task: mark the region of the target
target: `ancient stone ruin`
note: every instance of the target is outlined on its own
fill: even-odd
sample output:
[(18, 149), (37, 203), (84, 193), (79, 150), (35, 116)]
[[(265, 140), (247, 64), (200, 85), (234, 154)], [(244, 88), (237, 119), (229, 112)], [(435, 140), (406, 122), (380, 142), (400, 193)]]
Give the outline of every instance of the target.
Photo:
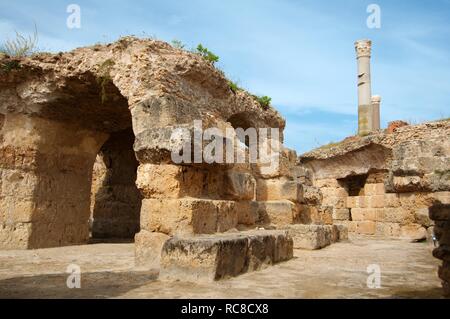
[[(404, 238), (412, 241), (431, 240), (439, 240), (441, 247), (437, 255), (444, 260), (444, 266), (448, 268), (448, 239), (443, 234), (448, 231), (448, 206), (450, 202), (450, 120), (413, 126), (403, 126), (392, 132), (379, 131), (364, 137), (351, 137), (337, 144), (325, 146), (300, 156), (299, 161), (304, 168), (310, 170), (313, 176), (313, 185), (320, 189), (324, 199), (323, 205), (333, 206), (333, 223), (347, 227), (350, 233), (388, 237)], [(440, 276), (444, 280), (449, 281), (448, 273)]]
[[(312, 185), (307, 172), (297, 165), (297, 153), (282, 146), (279, 153), (279, 164), (275, 170), (266, 170), (263, 164), (174, 163), (170, 155), (181, 151), (183, 143), (171, 135), (177, 129), (191, 129), (194, 120), (201, 120), (203, 129), (213, 127), (221, 129), (276, 128), (282, 133), (286, 122), (272, 106), (265, 108), (251, 95), (243, 91), (232, 91), (222, 73), (198, 55), (173, 48), (164, 42), (124, 38), (114, 44), (84, 48), (61, 54), (41, 54), (18, 60), (3, 56), (0, 62), (13, 68), (1, 73), (1, 183), (2, 187), (0, 249), (31, 249), (88, 243), (89, 238), (135, 238), (136, 263), (146, 268), (161, 268), (162, 276), (217, 279), (237, 274), (291, 258), (293, 247), (321, 248), (345, 236), (345, 229), (332, 225), (332, 207), (322, 206), (322, 196)], [(245, 141), (236, 141), (235, 146), (246, 148)]]
[[(18, 59), (0, 55), (0, 144), (0, 249), (31, 249), (86, 244), (93, 238), (127, 238), (135, 240), (136, 266), (159, 270), (161, 279), (202, 280), (217, 280), (256, 270), (292, 258), (294, 249), (319, 249), (348, 238), (346, 232), (389, 237), (402, 237), (417, 241), (427, 239), (440, 241), (434, 255), (444, 261), (439, 273), (448, 292), (450, 279), (449, 275), (450, 121), (398, 127), (389, 131), (379, 130), (379, 98), (370, 93), (370, 42), (357, 44), (360, 88), (360, 136), (349, 138), (339, 144), (326, 146), (297, 157), (296, 152), (274, 142), (282, 142), (285, 121), (273, 107), (263, 105), (253, 96), (242, 90), (233, 90), (222, 72), (199, 55), (175, 48), (164, 42), (127, 37), (108, 45), (98, 45), (58, 54), (40, 54)], [(187, 132), (195, 137), (194, 122), (201, 120), (202, 129), (215, 128), (232, 143), (231, 151), (241, 150), (248, 158), (252, 139), (225, 135), (228, 130), (277, 128), (281, 136), (267, 135), (257, 141), (276, 154), (276, 169), (262, 162), (225, 163), (189, 162), (175, 163), (173, 154), (186, 155), (186, 141), (174, 132)]]

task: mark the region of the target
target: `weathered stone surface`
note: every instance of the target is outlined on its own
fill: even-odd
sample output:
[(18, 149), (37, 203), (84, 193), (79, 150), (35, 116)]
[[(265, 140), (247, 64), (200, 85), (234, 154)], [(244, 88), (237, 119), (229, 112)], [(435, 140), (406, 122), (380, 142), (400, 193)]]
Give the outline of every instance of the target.
[(145, 230), (141, 230), (135, 237), (135, 265), (138, 267), (142, 267), (148, 269), (160, 269), (160, 260), (163, 246), (166, 241), (170, 238), (168, 235), (156, 232), (150, 232)]
[(339, 227), (335, 225), (310, 225), (296, 224), (284, 227), (288, 232), (288, 234), (292, 237), (295, 249), (301, 249), (314, 250), (323, 248), (331, 244), (331, 243), (339, 241), (340, 239), (345, 240), (348, 238), (346, 232), (346, 226), (341, 226)]
[(235, 205), (237, 213), (238, 219), (238, 224), (246, 225), (251, 226), (249, 225), (254, 225), (260, 223), (260, 218), (259, 203), (255, 201), (238, 201)]
[(299, 202), (301, 198), (301, 186), (298, 182), (286, 179), (287, 178), (279, 178), (275, 179), (259, 179), (257, 183), (257, 190), (256, 192), (258, 201), (288, 200), (294, 202)]
[(233, 199), (238, 200), (255, 200), (256, 183), (255, 178), (250, 174), (246, 173), (236, 172), (231, 171), (226, 173), (225, 180), (225, 196), (228, 196)]
[(300, 202), (305, 204), (314, 205), (319, 205), (322, 203), (323, 197), (321, 191), (317, 187), (305, 185), (301, 185), (300, 194)]
[(165, 280), (202, 281), (212, 281), (237, 276), (246, 272), (258, 270), (272, 264), (290, 259), (293, 255), (293, 244), (292, 240), (285, 231), (252, 231), (233, 234), (227, 234), (212, 236), (202, 236), (183, 238), (172, 238), (164, 244), (161, 263), (160, 279)]
[(425, 227), (426, 228), (430, 227), (434, 225), (434, 223), (430, 218), (429, 209), (427, 208), (417, 208), (414, 213), (415, 219), (415, 223), (420, 224), (420, 225)]
[(333, 225), (337, 228), (338, 234), (338, 241), (344, 241), (348, 240), (348, 227), (346, 225), (340, 224), (335, 224), (337, 225)]
[(401, 227), (401, 237), (413, 241), (419, 241), (426, 240), (427, 238), (427, 233), (426, 228), (425, 228), (420, 225), (416, 224), (410, 224)]
[(264, 224), (266, 224), (278, 226), (282, 226), (294, 223), (300, 219), (300, 213), (296, 205), (290, 201), (286, 200), (281, 200), (279, 201), (266, 201), (258, 202), (258, 213), (260, 221)]
[(333, 216), (332, 214), (333, 220), (349, 220), (350, 218), (350, 211), (348, 208), (344, 208), (342, 209), (334, 209), (333, 212)]
[(184, 199), (145, 199), (142, 201), (141, 218), (141, 229), (147, 230), (153, 232), (161, 232), (169, 235), (200, 234), (211, 234), (217, 232), (223, 232), (236, 227), (238, 222), (238, 215), (235, 208), (235, 202), (231, 201), (224, 201), (186, 198)]
[(139, 166), (137, 176), (136, 184), (138, 188), (146, 198), (179, 198), (185, 196), (199, 197), (202, 193), (202, 188), (206, 173), (198, 169), (189, 167), (179, 166), (168, 164), (144, 164)]

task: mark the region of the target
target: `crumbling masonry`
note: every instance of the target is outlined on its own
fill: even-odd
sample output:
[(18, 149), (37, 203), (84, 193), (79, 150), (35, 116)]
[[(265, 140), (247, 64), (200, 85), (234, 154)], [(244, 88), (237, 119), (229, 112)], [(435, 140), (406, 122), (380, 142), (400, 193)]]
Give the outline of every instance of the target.
[[(346, 236), (344, 228), (332, 225), (331, 207), (322, 206), (322, 196), (312, 185), (307, 172), (296, 165), (297, 157), (294, 151), (281, 147), (278, 168), (272, 171), (264, 169), (265, 164), (174, 164), (171, 153), (180, 153), (184, 143), (171, 135), (177, 128), (190, 129), (194, 120), (202, 120), (203, 129), (214, 127), (219, 129), (278, 128), (281, 134), (286, 123), (275, 109), (262, 107), (254, 97), (243, 91), (232, 92), (222, 72), (198, 55), (173, 48), (164, 42), (125, 38), (104, 47), (99, 45), (54, 55), (40, 54), (28, 58), (14, 59), (4, 56), (0, 57), (0, 101), (1, 146), (0, 249), (30, 249), (87, 243), (91, 236), (98, 238), (120, 237), (135, 238), (136, 264), (143, 267), (161, 269), (161, 277), (187, 279), (217, 279), (233, 276), (291, 258), (294, 246), (316, 250)], [(236, 140), (236, 147), (246, 148)], [(271, 146), (269, 137), (264, 142)]]
[[(264, 107), (251, 95), (241, 90), (233, 92), (222, 72), (198, 55), (171, 47), (168, 43), (127, 37), (108, 45), (98, 45), (58, 54), (38, 54), (28, 58), (15, 59), (1, 55), (0, 63), (0, 249), (32, 249), (89, 243), (90, 238), (135, 238), (136, 266), (160, 270), (160, 278), (190, 280), (216, 280), (255, 270), (292, 258), (294, 248), (319, 249), (347, 237), (347, 231), (372, 235), (401, 236), (420, 241), (433, 231), (441, 244), (434, 254), (444, 261), (439, 273), (448, 292), (449, 272), (448, 212), (449, 196), (449, 122), (438, 122), (415, 127), (402, 127), (393, 132), (372, 131), (380, 117), (370, 119), (372, 134), (347, 140), (334, 147), (325, 147), (298, 157), (295, 152), (282, 146), (277, 155), (279, 165), (276, 170), (267, 170), (264, 163), (241, 164), (173, 163), (171, 154), (181, 154), (185, 142), (171, 135), (178, 129), (191, 130), (194, 120), (201, 120), (204, 129), (215, 127), (219, 129), (279, 128), (282, 142), (285, 121), (273, 107)], [(375, 109), (381, 99), (364, 94), (364, 103)], [(246, 141), (239, 141), (234, 137), (235, 147), (247, 150)], [(270, 136), (261, 142), (271, 145)]]

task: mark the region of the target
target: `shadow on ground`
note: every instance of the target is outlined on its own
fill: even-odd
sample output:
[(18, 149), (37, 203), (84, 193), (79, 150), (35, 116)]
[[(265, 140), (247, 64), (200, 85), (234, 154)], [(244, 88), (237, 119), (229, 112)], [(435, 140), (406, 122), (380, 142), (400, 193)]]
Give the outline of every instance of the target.
[(0, 280), (0, 298), (4, 299), (27, 298), (85, 298), (89, 299), (96, 298), (111, 298), (118, 297), (129, 291), (140, 287), (154, 280), (158, 277), (156, 272), (145, 272), (128, 271), (124, 272), (103, 272), (81, 273), (81, 289), (69, 289), (66, 284), (69, 274), (54, 274), (18, 277)]

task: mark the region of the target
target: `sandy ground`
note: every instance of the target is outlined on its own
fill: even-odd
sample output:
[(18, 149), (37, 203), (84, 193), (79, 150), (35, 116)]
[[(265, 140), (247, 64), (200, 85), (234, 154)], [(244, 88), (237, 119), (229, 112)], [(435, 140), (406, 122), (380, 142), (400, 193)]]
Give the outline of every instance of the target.
[[(28, 251), (0, 251), (0, 297), (5, 298), (441, 298), (441, 285), (436, 273), (440, 262), (431, 255), (433, 247), (428, 243), (411, 243), (399, 240), (390, 240), (361, 237), (352, 237), (348, 242), (338, 243), (319, 251), (310, 251), (296, 250), (294, 259), (256, 272), (245, 274), (233, 279), (210, 283), (164, 282), (156, 280), (156, 272), (142, 271), (134, 267), (133, 244), (93, 244), (89, 245)], [(75, 264), (81, 266), (81, 289), (69, 289), (66, 285), (67, 275), (66, 270), (69, 264)], [(371, 289), (367, 287), (367, 266), (375, 263), (381, 268), (381, 289)]]

